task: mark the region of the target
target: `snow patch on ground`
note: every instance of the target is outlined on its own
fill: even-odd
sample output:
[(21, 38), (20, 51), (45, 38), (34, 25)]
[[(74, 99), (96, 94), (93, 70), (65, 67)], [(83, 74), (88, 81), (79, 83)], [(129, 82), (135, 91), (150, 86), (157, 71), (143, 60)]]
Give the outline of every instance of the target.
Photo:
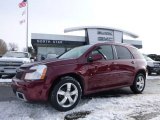
[(147, 79), (154, 80), (160, 79), (160, 76), (152, 75), (154, 76), (147, 76)]
[[(140, 94), (138, 95), (126, 95), (116, 98), (118, 97), (102, 98), (97, 98), (89, 99), (88, 102), (83, 102), (86, 100), (82, 100), (82, 102), (74, 109), (70, 111), (66, 112), (59, 112), (53, 109), (50, 105), (51, 104), (44, 104), (37, 103), (33, 104), (24, 102), (19, 100), (15, 101), (5, 102), (0, 102), (0, 110), (1, 116), (0, 114), (0, 119), (15, 120), (64, 120), (65, 115), (69, 114), (70, 113), (81, 111), (91, 111), (91, 113), (82, 120), (100, 120), (98, 119), (105, 120), (133, 120), (136, 118), (142, 120), (144, 119), (144, 117), (151, 113), (155, 115), (153, 117), (151, 114), (150, 119), (153, 120), (158, 120), (158, 119), (160, 112), (160, 94), (155, 95), (149, 94)], [(149, 120), (147, 117), (145, 120)]]
[[(131, 96), (131, 95), (118, 98), (119, 99), (115, 98), (99, 99), (93, 99), (89, 104), (88, 102), (88, 107), (85, 107), (93, 110), (93, 112), (89, 115), (88, 115), (86, 119), (83, 120), (100, 120), (98, 119), (105, 120), (124, 120), (128, 119), (130, 120), (134, 118), (134, 116), (142, 116), (148, 113), (158, 112), (160, 115), (160, 104), (159, 106), (160, 100), (159, 101), (160, 96), (159, 93), (157, 96), (151, 95), (145, 95), (141, 94), (143, 95), (135, 95)], [(157, 116), (153, 116), (153, 118), (155, 117)], [(140, 120), (140, 117), (139, 118)]]

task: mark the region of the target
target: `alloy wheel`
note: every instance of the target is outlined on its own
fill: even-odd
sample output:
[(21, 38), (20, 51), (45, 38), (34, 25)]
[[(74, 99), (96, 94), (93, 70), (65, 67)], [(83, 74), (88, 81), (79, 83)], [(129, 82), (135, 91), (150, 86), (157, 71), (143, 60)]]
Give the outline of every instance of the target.
[(57, 93), (57, 96), (56, 96), (58, 104), (62, 107), (66, 107), (64, 108), (72, 106), (76, 101), (78, 98), (78, 90), (76, 86), (72, 83), (66, 83), (62, 85), (59, 89)]
[(137, 89), (140, 91), (142, 91), (144, 87), (145, 83), (145, 81), (143, 77), (144, 76), (138, 76), (136, 84)]

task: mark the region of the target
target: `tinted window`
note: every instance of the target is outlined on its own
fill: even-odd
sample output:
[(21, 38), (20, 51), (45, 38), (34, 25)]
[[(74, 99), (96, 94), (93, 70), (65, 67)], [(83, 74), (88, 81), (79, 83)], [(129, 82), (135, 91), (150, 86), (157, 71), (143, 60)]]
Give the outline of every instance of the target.
[[(113, 59), (113, 50), (112, 50), (112, 46), (111, 45), (103, 45), (103, 46), (100, 46), (96, 49), (96, 51), (95, 50), (92, 52), (92, 55), (93, 53), (97, 53), (98, 52), (98, 53), (101, 53), (107, 60), (112, 60)], [(96, 51), (98, 51), (96, 52)]]
[(122, 46), (115, 46), (117, 53), (118, 60), (119, 59), (132, 59), (133, 58), (129, 50), (126, 48)]
[(137, 60), (137, 58), (140, 59), (144, 59), (144, 57), (138, 49), (134, 47), (130, 47), (131, 51), (133, 55)]

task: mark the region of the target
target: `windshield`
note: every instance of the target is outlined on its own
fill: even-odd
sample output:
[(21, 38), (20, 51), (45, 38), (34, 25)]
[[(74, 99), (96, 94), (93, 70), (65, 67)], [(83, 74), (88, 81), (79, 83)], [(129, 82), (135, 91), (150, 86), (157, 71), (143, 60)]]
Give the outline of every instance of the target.
[(65, 53), (59, 57), (59, 59), (63, 59), (74, 58), (78, 58), (79, 57), (87, 51), (92, 45), (84, 45), (86, 46), (77, 47), (70, 50)]
[(143, 54), (144, 57), (146, 61), (155, 61), (149, 57), (148, 56)]
[(19, 52), (7, 52), (7, 53), (2, 56), (5, 57), (9, 57), (22, 58), (28, 58), (29, 57), (27, 53)]

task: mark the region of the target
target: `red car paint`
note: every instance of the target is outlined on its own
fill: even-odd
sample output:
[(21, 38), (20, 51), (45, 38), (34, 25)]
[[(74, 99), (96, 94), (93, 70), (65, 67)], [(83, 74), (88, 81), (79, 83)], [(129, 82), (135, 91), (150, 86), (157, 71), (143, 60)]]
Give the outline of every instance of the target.
[[(128, 86), (132, 85), (135, 77), (138, 72), (141, 71), (146, 75), (146, 63), (139, 53), (136, 52), (135, 48), (129, 45), (124, 44), (110, 43), (101, 43), (93, 45), (86, 51), (86, 52), (79, 57), (74, 59), (56, 59), (38, 62), (27, 64), (22, 65), (18, 71), (16, 77), (13, 78), (11, 87), (12, 86), (14, 93), (19, 92), (24, 94), (25, 100), (30, 101), (48, 101), (50, 93), (52, 89), (62, 76), (71, 76), (77, 79), (81, 86), (82, 87), (83, 95), (87, 95), (88, 94), (106, 90)], [(113, 58), (112, 60), (104, 59), (91, 62), (88, 62), (88, 59), (92, 51), (99, 46), (103, 46), (104, 45), (108, 45), (112, 46)], [(25, 75), (29, 70), (30, 67), (37, 65), (40, 65), (43, 64), (47, 66), (47, 70), (45, 78), (42, 80), (38, 80), (34, 81), (30, 80), (25, 80)], [(132, 56), (132, 59), (118, 59), (117, 57), (117, 53), (115, 47), (115, 45), (124, 47), (128, 49)]]

